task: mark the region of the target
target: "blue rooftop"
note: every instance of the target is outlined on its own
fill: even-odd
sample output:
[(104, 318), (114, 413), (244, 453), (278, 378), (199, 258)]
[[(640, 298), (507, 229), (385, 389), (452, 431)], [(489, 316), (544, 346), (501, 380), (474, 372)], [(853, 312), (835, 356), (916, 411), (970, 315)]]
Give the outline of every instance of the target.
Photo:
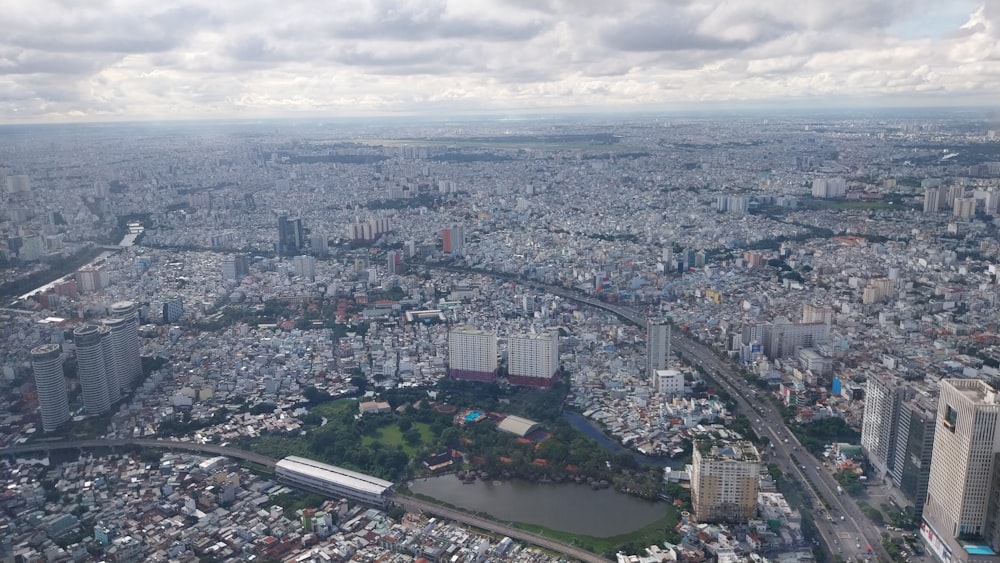
[(971, 555), (995, 555), (995, 553), (990, 547), (983, 545), (965, 545), (963, 547), (966, 552)]

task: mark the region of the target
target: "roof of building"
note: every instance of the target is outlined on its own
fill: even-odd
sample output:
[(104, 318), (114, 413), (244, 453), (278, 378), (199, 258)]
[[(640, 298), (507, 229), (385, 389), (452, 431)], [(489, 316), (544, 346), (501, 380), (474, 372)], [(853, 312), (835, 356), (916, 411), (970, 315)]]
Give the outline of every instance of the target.
[(510, 415), (503, 419), (498, 426), (499, 429), (519, 436), (524, 437), (540, 426), (539, 423), (518, 416)]
[(277, 468), (315, 477), (352, 488), (356, 490), (378, 495), (382, 494), (394, 486), (394, 483), (371, 476), (339, 467), (330, 465), (306, 458), (295, 456), (288, 456), (279, 461), (276, 465)]

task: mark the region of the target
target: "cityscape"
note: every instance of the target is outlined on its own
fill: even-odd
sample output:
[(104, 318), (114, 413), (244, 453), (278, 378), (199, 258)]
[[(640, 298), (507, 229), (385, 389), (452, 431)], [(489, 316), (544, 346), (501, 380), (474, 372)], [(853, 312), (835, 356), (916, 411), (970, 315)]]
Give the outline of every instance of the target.
[[(960, 111), (885, 118), (670, 117), (584, 118), (365, 126), (217, 123), (122, 125), (9, 128), (4, 140), (19, 165), (6, 168), (4, 199), (3, 442), (7, 457), (4, 552), (17, 560), (256, 558), (289, 560), (425, 558), (438, 547), (464, 559), (544, 560), (550, 552), (531, 540), (493, 533), (406, 503), (437, 501), (503, 522), (563, 530), (589, 524), (503, 506), (494, 499), (475, 504), (477, 487), (499, 492), (519, 482), (590, 498), (610, 493), (651, 506), (659, 532), (628, 535), (651, 522), (638, 520), (617, 532), (605, 520), (579, 537), (622, 537), (618, 545), (580, 543), (600, 556), (631, 560), (975, 559), (992, 553), (997, 364), (996, 305), (1000, 171), (995, 130)], [(70, 457), (53, 449), (76, 443), (94, 444)], [(143, 526), (152, 507), (163, 525)]]
[(622, 563), (1000, 563), (1000, 112), (1000, 12), (993, 3), (912, 1), (578, 2), (504, 0), (299, 3), (75, 3), (4, 1), (0, 92), (0, 563), (376, 563), (609, 562)]

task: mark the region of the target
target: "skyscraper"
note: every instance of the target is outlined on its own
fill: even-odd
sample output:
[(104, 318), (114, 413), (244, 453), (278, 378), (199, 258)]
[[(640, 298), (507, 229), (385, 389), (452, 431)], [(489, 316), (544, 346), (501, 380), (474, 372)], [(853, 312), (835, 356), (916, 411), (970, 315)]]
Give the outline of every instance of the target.
[(1000, 451), (1000, 400), (995, 389), (982, 380), (968, 379), (941, 379), (927, 497), (924, 509), (920, 535), (941, 561), (979, 561), (985, 555), (991, 555), (1000, 544), (997, 505), (997, 455)]
[(750, 442), (740, 441), (719, 445), (710, 440), (699, 440), (694, 443), (691, 481), (692, 489), (692, 504), (696, 519), (700, 522), (745, 522), (755, 516), (757, 503), (758, 481), (760, 470), (760, 455)]
[(460, 327), (450, 330), (449, 335), (449, 376), (458, 379), (485, 381), (495, 381), (497, 372), (497, 338), (495, 333), (479, 330), (472, 327)]
[(246, 255), (242, 254), (237, 254), (228, 256), (221, 261), (221, 266), (223, 281), (232, 281), (239, 282), (248, 274), (249, 270), (248, 261)]
[(652, 378), (655, 371), (667, 369), (671, 352), (671, 326), (664, 320), (655, 320), (651, 319), (647, 321), (647, 354), (646, 377)]
[(450, 254), (465, 255), (465, 238), (464, 227), (460, 226), (454, 226), (442, 230), (442, 252)]
[(926, 498), (931, 465), (933, 443), (935, 432), (935, 418), (936, 404), (929, 398), (919, 397), (902, 403), (899, 410), (898, 427), (896, 434), (895, 461), (891, 474), (893, 484), (912, 503), (913, 513), (919, 516), (922, 512)]
[(78, 366), (78, 373), (84, 407), (88, 414), (101, 414), (110, 410), (111, 403), (108, 387), (109, 380), (102, 342), (102, 335), (97, 325), (80, 325), (73, 330)]
[(304, 234), (301, 219), (297, 219), (289, 220), (287, 215), (280, 215), (277, 221), (278, 232), (277, 253), (279, 257), (284, 257), (296, 255), (304, 246)]
[(913, 390), (888, 373), (875, 373), (868, 376), (865, 397), (865, 405), (862, 421), (861, 445), (871, 464), (875, 468), (878, 478), (885, 479), (894, 468), (896, 459), (895, 449), (897, 444), (898, 419), (902, 402), (912, 396)]
[(111, 332), (111, 328), (104, 323), (98, 326), (101, 337), (101, 347), (108, 378), (108, 385), (109, 397), (112, 404), (117, 403), (121, 397), (121, 390), (123, 386), (119, 379), (120, 375), (115, 367)]
[(111, 330), (112, 346), (115, 368), (118, 372), (118, 380), (123, 389), (127, 388), (141, 376), (142, 372), (138, 335), (138, 320), (136, 314), (135, 302), (129, 301), (123, 301), (112, 304), (110, 311), (112, 319), (122, 319), (122, 323), (112, 321), (107, 324)]
[(555, 330), (548, 333), (539, 335), (533, 334), (511, 336), (508, 340), (508, 381), (513, 384), (543, 387), (551, 386), (559, 369), (559, 334)]
[(60, 344), (44, 344), (31, 349), (31, 358), (42, 421), (43, 431), (51, 432), (70, 419), (70, 412), (64, 377)]

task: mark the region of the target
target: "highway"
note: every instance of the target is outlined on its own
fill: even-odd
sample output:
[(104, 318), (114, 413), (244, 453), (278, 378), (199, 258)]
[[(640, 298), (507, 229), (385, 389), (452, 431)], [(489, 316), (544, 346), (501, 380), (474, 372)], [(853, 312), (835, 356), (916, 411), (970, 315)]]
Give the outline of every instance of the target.
[[(727, 391), (736, 401), (738, 411), (745, 415), (759, 434), (768, 437), (775, 446), (771, 454), (772, 458), (786, 474), (797, 476), (805, 492), (813, 498), (816, 517), (813, 521), (830, 553), (843, 558), (869, 559), (876, 555), (881, 561), (892, 561), (881, 543), (881, 536), (850, 496), (837, 493), (838, 484), (830, 472), (823, 470), (817, 459), (803, 448), (768, 400), (756, 397), (756, 390), (734, 372), (733, 368), (728, 362), (724, 362), (709, 348), (688, 338), (674, 334), (672, 338), (672, 348), (683, 356), (685, 360), (702, 368), (706, 379)], [(645, 326), (646, 316), (631, 308), (607, 303), (557, 286), (528, 282), (528, 286), (583, 304), (605, 310), (641, 327)], [(815, 485), (815, 490), (809, 485), (810, 481)]]
[(274, 469), (277, 460), (266, 456), (240, 449), (210, 444), (203, 444), (174, 440), (146, 439), (94, 439), (90, 440), (39, 442), (0, 448), (0, 456), (15, 456), (26, 453), (39, 452), (47, 452), (55, 450), (100, 448), (110, 448), (136, 446), (164, 449), (174, 449), (206, 453), (253, 462)]
[[(206, 453), (254, 462), (271, 468), (275, 467), (277, 460), (272, 458), (237, 448), (173, 440), (145, 439), (95, 439), (91, 440), (40, 442), (0, 448), (0, 456), (15, 456), (28, 453), (62, 450), (79, 450), (93, 448), (110, 448), (136, 446), (165, 449), (174, 449)], [(395, 496), (392, 500), (409, 511), (419, 511), (436, 515), (487, 531), (508, 536), (564, 555), (588, 563), (607, 563), (607, 559), (581, 548), (550, 538), (522, 530), (475, 515), (426, 502), (408, 496)]]

